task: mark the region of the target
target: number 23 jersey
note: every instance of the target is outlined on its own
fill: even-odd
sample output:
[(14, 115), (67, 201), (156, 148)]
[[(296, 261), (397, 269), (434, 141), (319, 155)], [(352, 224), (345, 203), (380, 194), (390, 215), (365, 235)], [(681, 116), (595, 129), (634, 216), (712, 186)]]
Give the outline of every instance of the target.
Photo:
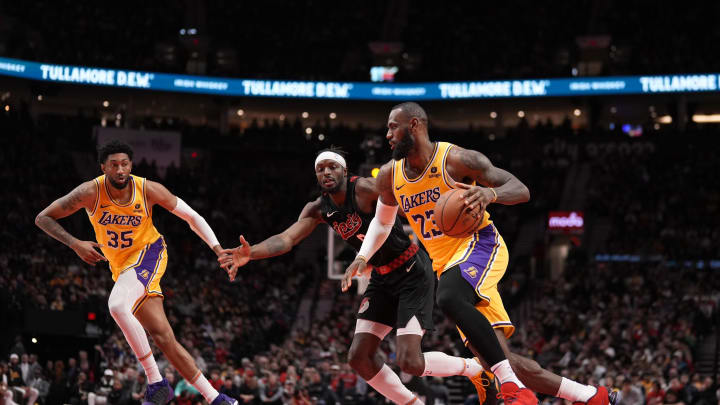
[[(455, 145), (445, 142), (436, 142), (432, 157), (423, 171), (417, 178), (409, 179), (405, 173), (405, 158), (394, 162), (392, 171), (393, 181), (393, 192), (401, 210), (403, 210), (414, 232), (425, 247), (432, 259), (433, 269), (439, 276), (445, 270), (464, 261), (466, 255), (470, 252), (475, 241), (476, 235), (472, 235), (466, 238), (455, 238), (444, 235), (435, 223), (434, 214), (435, 203), (442, 194), (456, 187), (451, 186), (454, 182), (446, 171), (446, 159), (450, 149)], [(491, 224), (489, 213), (485, 211), (479, 230)]]
[(153, 225), (152, 218), (152, 211), (147, 202), (145, 191), (146, 179), (141, 177), (129, 176), (128, 185), (132, 190), (132, 195), (128, 203), (121, 204), (113, 199), (109, 192), (106, 176), (102, 175), (94, 179), (98, 196), (93, 209), (88, 215), (95, 231), (97, 242), (103, 246), (101, 249), (104, 255), (108, 260), (114, 281), (124, 271), (138, 264), (149, 247), (162, 236)]

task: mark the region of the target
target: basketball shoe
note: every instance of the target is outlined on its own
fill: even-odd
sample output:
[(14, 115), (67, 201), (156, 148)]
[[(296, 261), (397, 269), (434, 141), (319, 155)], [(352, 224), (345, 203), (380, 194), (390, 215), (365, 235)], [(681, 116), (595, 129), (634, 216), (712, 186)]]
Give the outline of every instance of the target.
[(500, 385), (500, 393), (497, 395), (498, 399), (502, 398), (505, 405), (538, 405), (538, 400), (534, 393), (527, 388), (520, 388), (513, 382), (506, 382)]
[(237, 405), (238, 401), (226, 395), (221, 393), (213, 400), (211, 405)]
[(143, 401), (142, 405), (164, 405), (171, 401), (174, 397), (174, 391), (173, 389), (164, 377), (161, 381), (148, 385)]
[(590, 398), (587, 402), (574, 402), (573, 405), (615, 405), (617, 398), (617, 391), (609, 392), (607, 388), (603, 386), (596, 386), (596, 394)]

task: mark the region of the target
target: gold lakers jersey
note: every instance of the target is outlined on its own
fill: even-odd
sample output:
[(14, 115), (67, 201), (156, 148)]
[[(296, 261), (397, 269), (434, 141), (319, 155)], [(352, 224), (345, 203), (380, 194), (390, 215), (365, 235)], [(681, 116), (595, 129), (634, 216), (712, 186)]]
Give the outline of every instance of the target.
[[(97, 242), (102, 245), (101, 251), (108, 260), (114, 281), (126, 269), (135, 267), (141, 263), (146, 253), (151, 249), (161, 236), (153, 225), (151, 208), (148, 206), (145, 193), (145, 178), (130, 175), (128, 187), (133, 191), (130, 201), (124, 204), (120, 204), (111, 197), (106, 176), (102, 175), (94, 179), (97, 190), (97, 198), (93, 210), (87, 213), (94, 228)], [(158, 249), (164, 249), (164, 241), (158, 244)]]
[[(433, 261), (433, 268), (439, 275), (445, 270), (464, 261), (470, 253), (476, 240), (476, 234), (465, 238), (455, 238), (444, 235), (438, 228), (434, 220), (434, 206), (440, 195), (453, 188), (454, 182), (447, 173), (446, 166), (446, 160), (449, 150), (455, 145), (445, 142), (437, 142), (431, 159), (420, 175), (414, 179), (408, 178), (405, 172), (406, 159), (394, 162), (392, 171), (393, 181), (393, 192), (400, 207), (404, 212), (414, 232), (425, 247)], [(485, 211), (479, 230), (491, 224), (489, 213)]]

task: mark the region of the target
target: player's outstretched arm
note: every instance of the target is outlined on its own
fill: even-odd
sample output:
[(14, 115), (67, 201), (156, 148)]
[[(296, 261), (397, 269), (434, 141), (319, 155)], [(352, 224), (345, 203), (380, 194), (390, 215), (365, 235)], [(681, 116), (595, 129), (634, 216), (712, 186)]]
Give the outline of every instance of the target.
[(181, 199), (170, 192), (166, 187), (159, 183), (147, 180), (146, 183), (146, 195), (150, 206), (157, 204), (186, 221), (190, 227), (218, 256), (222, 255), (222, 248), (214, 232), (205, 219), (194, 210)]
[(222, 266), (231, 266), (227, 269), (231, 282), (235, 277), (237, 272), (237, 268), (245, 265), (251, 260), (255, 260), (282, 255), (288, 252), (296, 245), (306, 238), (317, 226), (320, 222), (320, 198), (316, 200), (308, 203), (302, 211), (297, 221), (281, 233), (272, 236), (259, 243), (252, 246), (246, 242), (243, 236), (240, 236), (241, 245), (233, 249), (226, 249), (221, 252), (229, 254), (229, 256), (225, 256), (218, 259)]
[(93, 265), (98, 261), (108, 260), (101, 254), (94, 248), (102, 246), (94, 241), (82, 241), (76, 238), (66, 231), (56, 220), (69, 216), (84, 207), (88, 212), (93, 210), (98, 197), (96, 185), (94, 181), (89, 181), (83, 183), (66, 195), (56, 200), (38, 214), (35, 219), (35, 224), (52, 237), (74, 250), (79, 257), (88, 264)]
[(392, 160), (381, 167), (376, 180), (375, 184), (378, 194), (378, 199), (376, 207), (375, 215), (369, 226), (358, 254), (355, 259), (347, 268), (341, 284), (342, 291), (347, 291), (350, 287), (352, 283), (352, 279), (355, 275), (364, 273), (367, 266), (367, 262), (386, 240), (391, 231), (397, 216), (398, 206), (392, 190)]
[(488, 158), (480, 152), (455, 146), (450, 151), (446, 163), (449, 174), (455, 179), (471, 179), (486, 187), (471, 186), (463, 183), (455, 183), (458, 187), (466, 190), (463, 195), (466, 205), (471, 209), (482, 211), (491, 203), (498, 203), (506, 205), (512, 205), (529, 201), (530, 197), (529, 189), (514, 175), (503, 169), (494, 166)]

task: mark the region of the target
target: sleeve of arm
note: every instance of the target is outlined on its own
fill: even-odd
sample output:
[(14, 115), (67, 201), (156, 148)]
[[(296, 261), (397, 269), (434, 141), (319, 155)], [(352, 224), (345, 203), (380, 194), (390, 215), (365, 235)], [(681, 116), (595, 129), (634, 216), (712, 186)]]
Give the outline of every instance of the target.
[(358, 254), (367, 260), (369, 260), (385, 241), (392, 229), (397, 215), (398, 205), (385, 205), (379, 198), (376, 207), (376, 212), (374, 217), (370, 224)]
[(186, 221), (194, 232), (207, 243), (211, 249), (215, 246), (219, 245), (219, 241), (211, 228), (204, 218), (195, 211), (180, 198), (178, 196), (176, 207), (171, 212)]

